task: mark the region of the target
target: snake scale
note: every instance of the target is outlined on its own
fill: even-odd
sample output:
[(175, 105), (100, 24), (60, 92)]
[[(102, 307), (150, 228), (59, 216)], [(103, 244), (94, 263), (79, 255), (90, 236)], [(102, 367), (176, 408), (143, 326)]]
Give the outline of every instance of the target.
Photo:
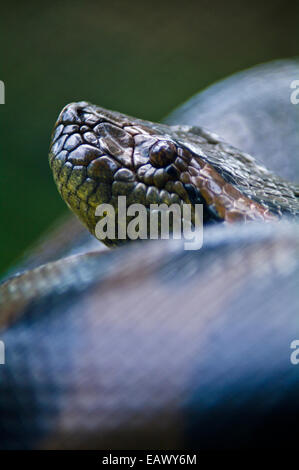
[[(260, 149), (259, 159), (271, 165), (269, 150), (274, 140), (283, 141), (285, 122), (276, 127), (272, 121), (272, 136), (266, 137), (271, 118), (256, 124), (256, 116), (274, 109), (283, 114), (288, 107), (281, 99), (287, 83), (299, 69), (297, 62), (285, 61), (258, 67), (223, 82), (200, 94), (170, 116), (164, 125), (134, 118), (83, 102), (69, 104), (60, 113), (52, 136), (49, 160), (56, 184), (64, 200), (93, 235), (96, 223), (95, 208), (100, 202), (115, 205), (118, 195), (126, 195), (129, 203), (139, 202), (148, 207), (153, 203), (202, 204), (205, 227), (203, 248), (197, 252), (185, 252), (181, 241), (152, 241), (129, 243), (114, 250), (100, 251), (97, 241), (72, 220), (59, 229), (62, 241), (51, 246), (51, 236), (0, 287), (1, 336), (6, 346), (6, 364), (0, 368), (1, 448), (110, 448), (208, 449), (295, 446), (298, 436), (298, 371), (289, 361), (289, 342), (299, 337), (298, 316), (299, 243), (297, 218), (299, 214), (298, 186), (295, 182), (296, 161), (291, 172), (294, 145), (298, 135), (293, 132), (286, 149), (284, 170), (276, 171), (282, 165), (273, 151), (274, 166), (272, 172), (247, 152), (248, 142)], [(201, 118), (204, 125), (212, 119), (217, 130), (234, 119), (223, 138), (198, 125)], [(223, 98), (212, 112), (209, 104), (215, 95)], [(276, 95), (265, 99), (265, 83)], [(106, 241), (109, 246), (119, 245), (118, 238)], [(231, 132), (233, 144), (246, 147), (244, 152), (229, 143)], [(258, 145), (262, 128), (266, 138)], [(249, 88), (243, 98), (244, 82)], [(232, 88), (239, 97), (236, 105)], [(264, 97), (259, 106), (259, 92)], [(252, 95), (256, 100), (250, 110)]]

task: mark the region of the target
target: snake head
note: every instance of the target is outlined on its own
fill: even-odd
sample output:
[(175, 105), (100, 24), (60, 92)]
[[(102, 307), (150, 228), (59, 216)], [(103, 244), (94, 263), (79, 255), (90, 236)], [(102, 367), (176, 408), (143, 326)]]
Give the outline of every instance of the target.
[[(169, 126), (135, 118), (84, 102), (77, 102), (65, 106), (58, 117), (52, 136), (49, 158), (55, 181), (62, 198), (94, 235), (98, 218), (95, 214), (97, 206), (101, 204), (111, 204), (118, 213), (118, 196), (126, 196), (126, 206), (136, 203), (143, 204), (149, 213), (151, 204), (179, 204), (191, 204), (193, 218), (195, 204), (203, 204), (203, 212), (204, 222), (231, 221), (268, 217), (269, 210), (246, 196), (238, 187), (238, 171), (231, 174), (226, 170), (232, 151), (220, 138), (200, 128), (191, 128), (184, 126)], [(237, 162), (244, 165), (251, 160), (244, 155), (234, 160), (234, 170)], [(221, 166), (216, 161), (226, 153), (228, 161)], [(109, 245), (119, 244), (119, 239), (105, 241)]]

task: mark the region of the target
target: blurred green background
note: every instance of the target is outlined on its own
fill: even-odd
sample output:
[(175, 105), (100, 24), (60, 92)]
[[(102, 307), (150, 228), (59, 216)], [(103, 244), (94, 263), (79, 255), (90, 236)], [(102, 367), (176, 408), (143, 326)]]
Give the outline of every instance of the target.
[(66, 208), (53, 183), (47, 160), (50, 133), (58, 113), (66, 103), (76, 100), (88, 100), (100, 105), (151, 120), (158, 120), (190, 96), (216, 80), (242, 69), (272, 59), (299, 55), (299, 2), (286, 2), (281, 0), (240, 2), (234, 1), (125, 1), (52, 1), (50, 2), (2, 2), (0, 15), (1, 59), (0, 79), (6, 84), (6, 104), (0, 107), (1, 209), (0, 272), (14, 263), (22, 253)]

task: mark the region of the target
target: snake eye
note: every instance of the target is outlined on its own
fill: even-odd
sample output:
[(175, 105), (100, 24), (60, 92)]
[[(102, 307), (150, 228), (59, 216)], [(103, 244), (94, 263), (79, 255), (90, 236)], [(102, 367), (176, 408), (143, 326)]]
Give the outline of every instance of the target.
[(153, 145), (150, 151), (150, 161), (152, 165), (158, 168), (167, 166), (175, 160), (177, 154), (176, 151), (176, 146), (172, 142), (164, 141), (159, 141)]

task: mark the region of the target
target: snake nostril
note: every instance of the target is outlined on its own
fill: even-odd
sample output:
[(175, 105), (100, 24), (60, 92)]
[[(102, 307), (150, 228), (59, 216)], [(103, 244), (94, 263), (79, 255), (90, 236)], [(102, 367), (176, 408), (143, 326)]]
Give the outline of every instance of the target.
[(78, 107), (76, 111), (77, 111), (77, 114), (80, 119), (82, 119), (84, 116), (84, 108), (80, 107)]
[(88, 104), (84, 102), (81, 102), (77, 103), (71, 103), (65, 106), (62, 111), (60, 115), (59, 120), (63, 123), (81, 123), (84, 119), (84, 114), (86, 110), (86, 105)]

